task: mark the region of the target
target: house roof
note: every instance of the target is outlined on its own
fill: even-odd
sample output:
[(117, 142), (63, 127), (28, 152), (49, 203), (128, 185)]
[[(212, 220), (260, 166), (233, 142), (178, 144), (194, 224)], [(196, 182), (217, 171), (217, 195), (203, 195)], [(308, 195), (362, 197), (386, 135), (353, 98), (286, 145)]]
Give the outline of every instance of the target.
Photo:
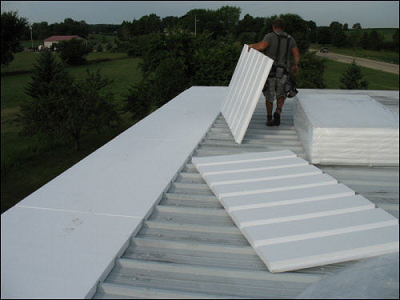
[[(218, 114), (221, 102), (226, 95), (227, 87), (196, 87), (184, 92), (47, 184), (1, 216), (2, 228), (2, 270), (2, 296), (27, 297), (105, 297), (172, 298), (229, 297), (294, 298), (323, 276), (350, 266), (353, 262), (336, 264), (280, 274), (271, 274), (240, 232), (190, 161), (192, 157), (289, 149), (301, 157), (307, 157), (293, 125), (292, 100), (288, 99), (282, 112), (281, 127), (265, 127), (265, 104), (263, 98), (259, 101), (241, 145), (236, 144), (224, 118)], [(398, 218), (399, 210), (399, 167), (325, 166), (318, 167)], [(399, 92), (375, 91), (299, 90), (299, 93), (356, 93), (368, 95), (398, 113)]]
[(77, 35), (67, 35), (63, 36), (52, 36), (45, 39), (44, 42), (57, 41), (66, 41), (70, 40), (74, 38), (82, 38)]

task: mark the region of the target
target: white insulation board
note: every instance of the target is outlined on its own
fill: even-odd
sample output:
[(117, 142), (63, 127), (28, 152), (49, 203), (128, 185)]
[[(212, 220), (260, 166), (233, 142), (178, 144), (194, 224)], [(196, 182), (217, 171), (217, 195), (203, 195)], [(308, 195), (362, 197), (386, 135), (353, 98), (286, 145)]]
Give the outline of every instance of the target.
[(311, 163), (316, 164), (367, 165), (399, 165), (399, 117), (383, 105), (367, 95), (329, 94), (303, 94), (299, 93), (295, 99), (294, 106), (294, 125), (305, 150)]
[(399, 251), (399, 233), (398, 220), (384, 210), (375, 207), (372, 202), (360, 195), (356, 195), (354, 191), (312, 165), (289, 150), (208, 157), (193, 157), (192, 162), (243, 234), (272, 273), (288, 271), (364, 258)]
[(256, 50), (252, 49), (248, 50), (248, 45), (244, 44), (243, 48), (231, 80), (229, 86), (228, 94), (221, 106), (221, 111), (233, 135), (236, 142), (240, 144), (242, 141), (253, 114), (263, 88), (273, 63), (273, 60)]

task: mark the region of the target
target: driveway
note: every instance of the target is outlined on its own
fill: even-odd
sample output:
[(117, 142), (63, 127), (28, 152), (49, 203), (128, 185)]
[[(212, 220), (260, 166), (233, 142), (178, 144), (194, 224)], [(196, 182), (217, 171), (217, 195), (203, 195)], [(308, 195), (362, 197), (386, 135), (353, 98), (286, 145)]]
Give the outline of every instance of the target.
[(349, 56), (333, 53), (322, 53), (315, 49), (310, 49), (310, 51), (316, 51), (316, 56), (317, 56), (337, 61), (345, 63), (351, 63), (354, 58), (357, 65), (378, 70), (395, 74), (399, 75), (399, 65), (382, 62), (378, 61), (355, 57)]

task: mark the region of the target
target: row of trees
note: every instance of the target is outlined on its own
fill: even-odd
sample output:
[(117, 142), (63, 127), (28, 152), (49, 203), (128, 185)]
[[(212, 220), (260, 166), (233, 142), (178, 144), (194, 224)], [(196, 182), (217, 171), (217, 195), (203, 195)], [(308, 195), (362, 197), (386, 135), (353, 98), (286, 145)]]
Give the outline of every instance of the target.
[(353, 29), (349, 31), (347, 24), (342, 24), (336, 21), (331, 23), (329, 27), (322, 27), (316, 28), (309, 33), (309, 41), (313, 43), (326, 44), (332, 44), (335, 46), (345, 48), (353, 48), (357, 47), (369, 50), (375, 50), (379, 51), (383, 49), (388, 50), (394, 50), (398, 51), (399, 39), (399, 29), (392, 35), (392, 41), (384, 41), (384, 36), (375, 30), (369, 31), (361, 29), (361, 25), (357, 23), (353, 25)]
[[(218, 36), (214, 32), (203, 30), (194, 34), (189, 31), (172, 31), (167, 34), (157, 33), (133, 36), (118, 45), (119, 49), (125, 49), (129, 55), (142, 58), (141, 68), (143, 73), (142, 81), (131, 87), (127, 100), (126, 110), (131, 112), (134, 120), (139, 120), (148, 114), (153, 109), (161, 106), (189, 87), (195, 85), (228, 85), (237, 62), (243, 43), (237, 40), (234, 35), (227, 32)], [(287, 29), (295, 38), (302, 57), (300, 64), (301, 73), (296, 77), (292, 76), (298, 87), (319, 88), (324, 88), (323, 75), (325, 66), (323, 61), (307, 51), (310, 44), (307, 39), (307, 34), (310, 24), (299, 16), (294, 14), (279, 15), (285, 20)], [(263, 20), (264, 24), (258, 33), (252, 34), (262, 36), (271, 31), (272, 24), (277, 16), (275, 15)], [(249, 24), (258, 20), (247, 17), (243, 19)], [(243, 39), (251, 37), (242, 32)], [(253, 39), (247, 43), (258, 41)], [(237, 10), (238, 16), (241, 10)]]
[[(84, 20), (76, 21), (70, 18), (66, 18), (63, 22), (50, 24), (46, 21), (34, 23), (31, 25), (32, 29), (32, 38), (35, 40), (42, 40), (47, 38), (53, 35), (78, 35), (84, 38), (87, 38), (89, 33), (94, 33), (110, 35), (116, 35), (117, 31), (120, 29), (121, 25), (105, 24), (87, 24)], [(22, 39), (30, 40), (31, 37), (30, 32), (30, 28), (27, 23), (22, 34)]]

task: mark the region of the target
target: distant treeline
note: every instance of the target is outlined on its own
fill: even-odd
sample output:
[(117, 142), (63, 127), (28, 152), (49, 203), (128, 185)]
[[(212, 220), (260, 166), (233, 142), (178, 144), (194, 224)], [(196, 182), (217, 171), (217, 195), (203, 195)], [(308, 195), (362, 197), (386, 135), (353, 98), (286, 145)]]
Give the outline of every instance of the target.
[[(216, 10), (204, 9), (195, 9), (191, 10), (181, 17), (168, 16), (162, 19), (155, 14), (146, 15), (137, 20), (123, 21), (121, 25), (105, 24), (88, 24), (84, 21), (75, 21), (69, 18), (60, 23), (49, 24), (46, 22), (32, 23), (32, 36), (34, 40), (42, 40), (53, 35), (77, 35), (86, 38), (91, 34), (116, 35), (121, 42), (129, 41), (136, 37), (156, 33), (187, 32), (199, 34), (206, 32), (210, 32), (213, 38), (230, 36), (242, 43), (253, 43), (262, 39), (265, 34), (271, 31), (272, 20), (278, 16), (254, 17), (247, 14), (239, 21), (241, 9), (237, 7), (224, 6)], [(334, 21), (328, 26), (317, 26), (315, 22), (311, 20), (307, 21), (295, 14), (285, 14), (289, 25), (286, 31), (303, 43), (307, 43), (330, 44), (338, 47), (349, 48), (357, 47), (374, 50), (398, 50), (399, 40), (399, 30), (394, 31), (393, 35), (385, 40), (384, 35), (377, 30), (363, 30), (360, 23), (354, 23), (350, 29), (348, 24)], [(30, 39), (30, 30), (27, 26), (23, 38)]]

